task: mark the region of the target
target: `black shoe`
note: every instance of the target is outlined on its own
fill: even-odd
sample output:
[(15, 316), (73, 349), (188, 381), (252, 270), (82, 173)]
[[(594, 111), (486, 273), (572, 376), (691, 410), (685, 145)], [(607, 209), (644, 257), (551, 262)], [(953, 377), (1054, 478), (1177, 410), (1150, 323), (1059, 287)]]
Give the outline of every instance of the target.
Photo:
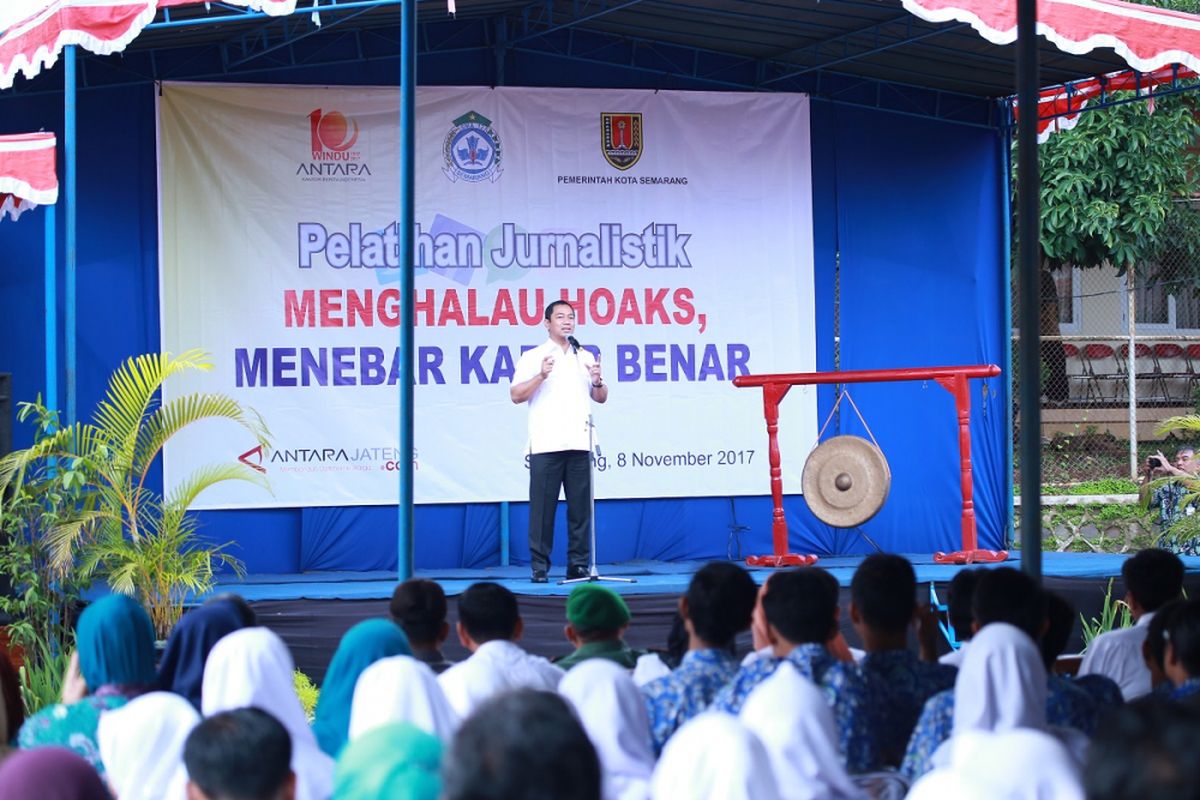
[(531, 581), (533, 583), (547, 583), (548, 581), (547, 570), (532, 570)]
[(589, 568), (585, 566), (576, 565), (568, 568), (566, 578), (570, 580), (585, 578), (591, 577)]

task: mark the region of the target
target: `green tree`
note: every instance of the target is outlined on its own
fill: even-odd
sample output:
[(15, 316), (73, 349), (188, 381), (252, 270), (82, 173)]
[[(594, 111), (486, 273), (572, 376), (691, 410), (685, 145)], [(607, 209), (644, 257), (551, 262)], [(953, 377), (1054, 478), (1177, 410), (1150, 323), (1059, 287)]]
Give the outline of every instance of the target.
[(257, 413), (222, 394), (190, 393), (162, 402), (161, 387), (170, 377), (191, 370), (211, 370), (208, 355), (195, 349), (181, 354), (151, 354), (130, 358), (113, 373), (105, 399), (99, 403), (92, 422), (59, 428), (56, 412), (35, 403), (21, 405), (21, 418), (36, 417), (39, 433), (32, 447), (0, 457), (0, 519), (8, 518), (19, 539), (36, 545), (37, 567), (48, 569), (51, 581), (89, 581), (93, 576), (105, 578), (114, 591), (136, 596), (146, 605), (159, 635), (165, 637), (180, 614), (186, 595), (203, 593), (212, 586), (214, 559), (240, 569), (240, 563), (223, 552), (225, 545), (207, 546), (196, 537), (196, 520), (188, 511), (196, 497), (208, 487), (229, 480), (245, 481), (268, 489), (264, 475), (233, 461), (199, 467), (162, 494), (147, 483), (166, 442), (193, 423), (215, 420), (238, 425), (258, 444), (269, 445), (269, 431)]
[[(1171, 275), (1199, 287), (1200, 217), (1186, 201), (1200, 191), (1200, 156), (1192, 150), (1200, 136), (1196, 99), (1188, 92), (1083, 112), (1075, 129), (1054, 134), (1040, 149), (1041, 179), (1041, 247), (1047, 268), (1070, 264), (1084, 268), (1110, 263), (1121, 273), (1151, 261), (1185, 270), (1183, 275)], [(1142, 4), (1190, 12), (1200, 11), (1200, 0), (1156, 0)], [(1113, 94), (1113, 100), (1134, 98), (1132, 92)]]

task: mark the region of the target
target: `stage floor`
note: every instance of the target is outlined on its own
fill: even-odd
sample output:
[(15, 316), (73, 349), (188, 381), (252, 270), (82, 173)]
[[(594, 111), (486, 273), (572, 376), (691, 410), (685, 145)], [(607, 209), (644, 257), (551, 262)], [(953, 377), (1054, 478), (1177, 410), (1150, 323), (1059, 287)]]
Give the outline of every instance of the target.
[[(237, 592), (250, 601), (285, 600), (362, 600), (390, 598), (396, 583), (395, 572), (325, 572), (279, 575), (251, 575), (242, 580), (221, 581), (213, 592)], [(477, 581), (497, 581), (520, 595), (553, 597), (567, 595), (573, 587), (557, 584), (563, 577), (563, 567), (559, 566), (548, 584), (532, 584), (529, 580), (529, 568), (522, 566), (496, 567), (482, 569), (420, 570), (415, 576), (437, 581), (449, 596), (458, 594)], [(601, 565), (597, 568), (602, 575), (636, 579), (633, 584), (615, 583), (607, 584), (623, 595), (682, 594), (692, 575), (705, 561), (672, 562), (636, 561)], [(1043, 556), (1043, 575), (1049, 578), (1104, 579), (1118, 576), (1126, 555), (1058, 552), (1045, 552)], [(931, 554), (904, 554), (914, 565), (919, 582), (941, 584), (949, 581), (962, 566), (934, 564)], [(843, 587), (848, 587), (862, 556), (823, 557), (817, 565), (832, 573)], [(1003, 564), (983, 564), (971, 566), (1009, 566), (1020, 568), (1020, 552), (1015, 550)], [(753, 576), (760, 584), (774, 571), (766, 568), (749, 568)], [(1183, 558), (1189, 572), (1200, 574), (1200, 558)]]
[[(298, 667), (319, 683), (340, 637), (355, 623), (369, 617), (387, 616), (389, 600), (397, 581), (393, 572), (340, 572), (291, 575), (253, 575), (239, 581), (222, 581), (213, 592), (236, 592), (252, 603), (262, 623), (279, 633), (289, 644)], [(530, 583), (528, 568), (516, 566), (469, 570), (423, 570), (416, 576), (440, 582), (449, 597), (449, 616), (452, 626), (457, 617), (455, 597), (474, 581), (495, 580), (519, 595), (525, 631), (522, 643), (528, 650), (549, 657), (566, 654), (570, 649), (563, 636), (565, 599), (573, 586)], [(663, 648), (680, 597), (692, 575), (704, 562), (631, 562), (601, 566), (600, 574), (636, 578), (636, 584), (606, 583), (624, 596), (634, 617), (625, 639), (636, 648)], [(1119, 577), (1124, 555), (1045, 552), (1042, 557), (1045, 586), (1066, 596), (1086, 618), (1098, 617), (1109, 580), (1113, 578), (1113, 597), (1125, 594)], [(862, 556), (822, 558), (818, 565), (832, 572), (842, 587), (842, 631), (853, 646), (858, 640), (848, 621), (849, 583)], [(940, 594), (961, 566), (933, 564), (930, 554), (908, 555), (922, 584), (934, 583)], [(1190, 596), (1200, 596), (1200, 558), (1185, 558), (1185, 585)], [(456, 661), (467, 655), (452, 632), (444, 653)], [(1067, 650), (1076, 653), (1083, 645), (1078, 625)], [(751, 569), (755, 581), (765, 581), (772, 569)], [(1020, 568), (1019, 551), (1002, 564)], [(748, 635), (738, 641), (742, 650), (750, 647)], [(551, 581), (563, 578), (559, 571)]]

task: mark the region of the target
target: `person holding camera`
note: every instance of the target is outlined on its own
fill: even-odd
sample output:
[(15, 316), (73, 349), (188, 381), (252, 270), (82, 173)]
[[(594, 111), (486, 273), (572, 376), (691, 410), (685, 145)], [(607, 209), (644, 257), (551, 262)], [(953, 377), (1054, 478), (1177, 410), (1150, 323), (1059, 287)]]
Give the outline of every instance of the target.
[(1152, 482), (1171, 476), (1192, 481), (1200, 469), (1200, 462), (1195, 459), (1193, 448), (1182, 448), (1176, 452), (1174, 463), (1168, 462), (1161, 450), (1149, 457), (1145, 465), (1145, 471), (1139, 491), (1142, 501), (1152, 508), (1157, 508), (1160, 533), (1165, 533), (1184, 516), (1190, 516), (1195, 510), (1195, 503), (1183, 503), (1184, 497), (1195, 490), (1181, 480), (1176, 480), (1154, 487)]

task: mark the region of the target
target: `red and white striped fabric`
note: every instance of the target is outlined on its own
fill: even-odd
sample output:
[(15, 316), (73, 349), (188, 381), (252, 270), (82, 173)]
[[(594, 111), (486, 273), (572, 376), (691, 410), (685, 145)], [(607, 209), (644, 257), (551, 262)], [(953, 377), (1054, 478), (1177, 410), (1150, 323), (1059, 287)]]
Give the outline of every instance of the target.
[(25, 211), (40, 205), (52, 205), (58, 200), (58, 183), (56, 171), (56, 136), (50, 132), (0, 136), (0, 220), (6, 215), (15, 220)]
[[(1062, 51), (1078, 55), (1100, 48), (1111, 48), (1136, 70), (1150, 72), (1172, 64), (1182, 64), (1200, 73), (1200, 16), (1113, 0), (1037, 0), (1037, 31)], [(1009, 44), (1016, 40), (1017, 30), (1016, 0), (902, 0), (903, 7), (914, 15), (931, 22), (967, 22), (987, 40), (997, 44)]]
[[(1038, 120), (1038, 142), (1044, 142), (1055, 132), (1071, 129), (1078, 123), (1081, 111), (1093, 100), (1105, 92), (1126, 91), (1143, 91), (1151, 93), (1154, 87), (1178, 79), (1195, 78), (1197, 74), (1186, 67), (1164, 67), (1152, 72), (1139, 74), (1132, 69), (1072, 83), (1070, 89), (1061, 86), (1044, 89), (1040, 92)], [(1153, 103), (1152, 95), (1146, 102)]]
[[(158, 8), (203, 4), (204, 0), (0, 0), (0, 89), (11, 87), (18, 71), (28, 79), (55, 63), (65, 45), (78, 45), (91, 52), (104, 55), (122, 51), (153, 20)], [(295, 11), (297, 0), (222, 0), (228, 3), (261, 11), (274, 16), (291, 14)]]

